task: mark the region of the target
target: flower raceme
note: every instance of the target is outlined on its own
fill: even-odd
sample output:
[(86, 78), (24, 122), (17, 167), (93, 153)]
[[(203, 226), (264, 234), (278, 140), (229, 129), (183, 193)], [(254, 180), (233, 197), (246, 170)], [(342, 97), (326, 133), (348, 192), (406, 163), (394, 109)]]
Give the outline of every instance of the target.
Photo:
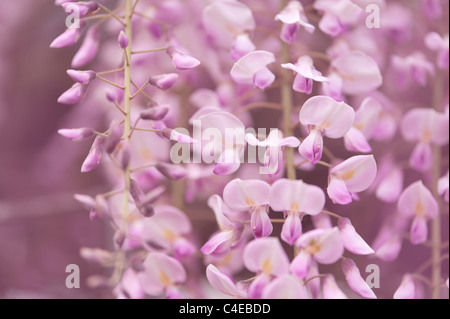
[[(256, 298), (342, 299), (356, 297), (377, 298), (355, 262), (346, 255), (351, 254), (397, 263), (395, 269), (408, 269), (405, 275), (383, 269), (383, 279), (398, 280), (397, 290), (382, 286), (380, 295), (398, 298), (421, 298), (426, 290), (421, 286), (430, 265), (432, 296), (442, 296), (442, 272), (436, 265), (446, 258), (445, 238), (438, 238), (438, 225), (444, 217), (439, 210), (448, 202), (448, 98), (441, 86), (448, 78), (448, 30), (439, 25), (447, 18), (442, 1), (426, 0), (419, 6), (409, 6), (401, 1), (374, 1), (370, 5), (382, 8), (382, 28), (371, 31), (365, 22), (368, 0), (322, 0), (304, 1), (240, 1), (236, 0), (152, 2), (125, 0), (115, 9), (105, 7), (102, 1), (55, 0), (66, 12), (73, 7), (79, 12), (79, 28), (68, 28), (51, 43), (52, 49), (78, 45), (67, 74), (74, 83), (57, 100), (63, 104), (84, 104), (70, 112), (58, 133), (71, 141), (92, 144), (80, 168), (84, 174), (97, 170), (111, 189), (99, 195), (75, 195), (75, 199), (89, 212), (89, 218), (109, 222), (114, 227), (111, 250), (83, 248), (80, 252), (84, 259), (113, 269), (111, 278), (92, 277), (87, 281), (93, 286), (108, 286), (117, 298), (188, 298), (209, 297)], [(413, 273), (401, 255), (405, 233), (409, 229), (411, 243), (432, 245), (432, 261), (417, 265), (422, 274)], [(373, 242), (368, 243), (367, 220), (380, 228)], [(199, 228), (197, 218), (209, 226)], [(206, 279), (217, 292), (205, 287)], [(261, 167), (256, 167), (256, 150)], [(199, 246), (198, 238), (207, 238)]]

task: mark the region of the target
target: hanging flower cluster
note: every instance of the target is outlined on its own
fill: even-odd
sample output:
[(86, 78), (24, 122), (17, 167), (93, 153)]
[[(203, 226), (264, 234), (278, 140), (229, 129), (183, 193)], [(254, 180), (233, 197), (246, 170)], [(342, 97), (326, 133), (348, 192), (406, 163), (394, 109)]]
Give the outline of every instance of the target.
[[(449, 125), (447, 84), (449, 43), (445, 1), (412, 1), (316, 0), (306, 1), (194, 0), (146, 1), (132, 0), (110, 1), (118, 6), (106, 7), (102, 1), (56, 0), (56, 4), (80, 21), (77, 27), (71, 26), (51, 43), (52, 49), (80, 45), (66, 74), (75, 82), (57, 101), (62, 104), (88, 104), (102, 113), (103, 120), (94, 127), (61, 128), (58, 133), (71, 141), (91, 141), (92, 145), (81, 166), (83, 174), (100, 169), (107, 178), (111, 191), (99, 194), (75, 194), (75, 199), (90, 212), (90, 218), (107, 220), (114, 228), (114, 249), (82, 248), (82, 257), (113, 269), (111, 277), (96, 276), (88, 278), (89, 285), (109, 287), (117, 298), (165, 297), (170, 298), (211, 298), (223, 294), (237, 298), (378, 298), (377, 287), (370, 285), (356, 263), (387, 263), (401, 258), (402, 246), (409, 241), (413, 252), (419, 244), (430, 248), (432, 258), (426, 255), (416, 258), (408, 273), (392, 273), (385, 280), (397, 285), (378, 296), (399, 298), (442, 297), (448, 270), (442, 267), (448, 258), (448, 229), (444, 221), (448, 205), (448, 161)], [(210, 220), (206, 230), (198, 220)], [(367, 10), (372, 3), (378, 10)]]

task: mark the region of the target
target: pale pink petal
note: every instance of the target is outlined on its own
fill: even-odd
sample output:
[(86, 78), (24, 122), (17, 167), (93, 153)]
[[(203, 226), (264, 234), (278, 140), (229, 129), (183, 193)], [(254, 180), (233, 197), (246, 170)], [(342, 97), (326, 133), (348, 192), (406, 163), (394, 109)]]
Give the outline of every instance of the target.
[(409, 161), (410, 166), (420, 172), (424, 172), (429, 170), (431, 168), (433, 159), (431, 145), (428, 143), (420, 142), (417, 143), (410, 156)]
[(432, 194), (428, 188), (424, 186), (421, 180), (413, 183), (406, 188), (401, 195), (398, 202), (397, 208), (400, 214), (407, 217), (417, 216), (421, 216), (431, 218), (435, 218), (438, 213), (438, 206)]
[(330, 174), (344, 181), (348, 191), (353, 192), (360, 192), (365, 190), (370, 187), (375, 179), (377, 172), (377, 165), (373, 155), (357, 155), (359, 156), (354, 156), (337, 165), (330, 169)]
[(372, 97), (365, 98), (356, 112), (355, 117), (354, 126), (360, 130), (366, 139), (370, 139), (374, 133), (379, 123), (380, 117), (383, 110), (381, 104), (378, 100)]
[(347, 282), (351, 289), (360, 296), (364, 298), (373, 299), (377, 298), (372, 290), (361, 276), (360, 272), (353, 260), (348, 258), (344, 258), (342, 262), (342, 269), (345, 276)]
[(271, 86), (275, 79), (275, 76), (268, 68), (264, 67), (257, 71), (253, 76), (253, 86), (262, 90), (263, 90)]
[(325, 13), (319, 23), (319, 28), (325, 33), (329, 35), (334, 37), (338, 35), (342, 32), (343, 28), (337, 17), (333, 14)]
[(255, 50), (256, 48), (252, 41), (247, 33), (243, 33), (245, 34), (240, 34), (236, 37), (230, 53), (231, 59), (235, 61), (238, 60), (247, 54)]
[(448, 143), (449, 139), (449, 116), (443, 113), (439, 113), (432, 109), (424, 108), (416, 108), (407, 112), (403, 117), (401, 121), (400, 126), (403, 138), (408, 141), (415, 142), (433, 143), (437, 145), (444, 145)]
[(415, 299), (415, 290), (414, 278), (409, 274), (405, 274), (402, 279), (402, 281), (400, 285), (396, 291), (395, 292), (393, 298), (396, 299)]
[(218, 195), (213, 195), (208, 199), (207, 203), (209, 207), (213, 210), (217, 222), (220, 227), (225, 229), (229, 229), (233, 228), (233, 224), (225, 215), (226, 212), (227, 214), (230, 210), (223, 201), (221, 197)]
[(328, 274), (323, 278), (322, 279), (322, 297), (325, 299), (348, 299), (347, 297), (342, 291), (337, 284), (333, 275), (332, 274)]
[(344, 141), (346, 149), (350, 151), (366, 153), (368, 153), (372, 151), (372, 149), (368, 142), (361, 131), (355, 127), (351, 127), (344, 137)]
[(90, 28), (86, 35), (82, 45), (74, 56), (71, 65), (75, 68), (83, 67), (85, 65), (89, 63), (94, 59), (97, 54), (99, 45), (100, 32), (98, 28), (94, 26)]
[(226, 204), (232, 209), (239, 211), (249, 211), (252, 207), (261, 206), (269, 204), (270, 185), (263, 181), (259, 180), (248, 180), (234, 179), (225, 186), (223, 194), (223, 198)]
[(283, 24), (280, 35), (280, 38), (285, 42), (291, 44), (294, 42), (299, 32), (300, 28), (300, 24), (296, 23), (292, 23), (294, 24)]
[(262, 69), (266, 68), (268, 64), (275, 62), (275, 57), (273, 53), (266, 51), (261, 50), (257, 50), (249, 53), (244, 56), (235, 63), (232, 68), (230, 74), (234, 81), (241, 84), (253, 84), (255, 74)]
[(203, 11), (202, 17), (203, 25), (210, 36), (214, 38), (216, 44), (226, 47), (230, 47), (236, 35), (255, 29), (255, 21), (251, 10), (244, 4), (240, 2), (232, 0), (223, 0), (221, 1), (215, 1), (206, 7)]
[(226, 231), (221, 231), (215, 234), (201, 247), (200, 251), (205, 255), (222, 255), (230, 250), (231, 245), (234, 238), (234, 230), (228, 230)]
[(227, 148), (221, 154), (217, 160), (216, 164), (213, 169), (214, 174), (221, 176), (230, 175), (237, 171), (239, 168), (241, 163), (240, 159), (240, 155), (235, 149)]
[(346, 205), (352, 202), (352, 197), (346, 186), (345, 182), (341, 179), (333, 177), (332, 176), (328, 185), (327, 192), (327, 193), (329, 197), (333, 202), (337, 204)]
[(212, 107), (219, 108), (220, 106), (220, 102), (218, 96), (216, 92), (212, 90), (204, 88), (201, 88), (192, 93), (189, 98), (189, 102), (198, 108), (208, 107)]
[(307, 289), (298, 279), (291, 275), (283, 275), (272, 280), (264, 289), (262, 296), (263, 299), (310, 299), (310, 297)]
[(89, 153), (83, 163), (81, 168), (81, 172), (89, 172), (93, 170), (99, 166), (101, 161), (102, 160), (106, 145), (106, 140), (105, 138), (101, 136), (97, 136), (94, 141), (89, 152)]
[(322, 211), (325, 204), (325, 196), (322, 189), (314, 185), (307, 184), (300, 180), (278, 179), (272, 186), (270, 192), (270, 205), (275, 211), (294, 212), (305, 213), (311, 215), (317, 215)]
[(307, 273), (306, 279), (308, 282), (306, 285), (309, 289), (312, 298), (315, 299), (319, 298), (321, 290), (321, 279), (318, 267), (318, 263), (313, 260), (311, 263), (308, 274)]
[(138, 274), (138, 278), (144, 291), (149, 295), (156, 296), (162, 295), (165, 289), (178, 283), (183, 283), (186, 279), (186, 272), (182, 265), (177, 260), (162, 253), (155, 253), (150, 253), (143, 263), (144, 270)]
[(260, 206), (252, 209), (251, 220), (250, 224), (253, 235), (257, 238), (263, 237), (267, 237), (271, 234), (273, 230), (273, 226), (270, 219), (268, 215), (267, 208), (266, 206)]
[(448, 202), (449, 202), (449, 171), (447, 171), (447, 174), (440, 178), (438, 182), (438, 191), (441, 196), (444, 195), (444, 199)]
[(343, 102), (338, 102), (327, 96), (314, 96), (306, 101), (301, 109), (299, 116), (300, 123), (304, 126), (315, 125), (318, 129), (322, 130), (327, 137), (336, 139), (344, 136), (347, 131), (352, 127), (354, 121), (355, 115), (353, 108)]
[(301, 156), (302, 156), (312, 163), (316, 163), (320, 160), (322, 156), (323, 146), (323, 139), (321, 134), (318, 129), (312, 129), (309, 134), (301, 143), (299, 147), (299, 152)]
[(377, 188), (376, 193), (377, 198), (383, 201), (390, 203), (396, 202), (400, 195), (403, 189), (403, 181), (404, 177), (403, 170), (398, 167), (394, 167), (388, 175), (384, 177), (380, 184), (379, 184)]
[(282, 240), (292, 246), (302, 233), (302, 226), (300, 218), (297, 214), (292, 214), (292, 213), (287, 216), (282, 228), (281, 235)]
[(399, 235), (394, 235), (380, 246), (376, 249), (376, 251), (375, 255), (380, 259), (384, 261), (389, 262), (395, 260), (398, 256), (401, 250), (402, 246), (402, 239)]
[(210, 264), (206, 269), (206, 275), (209, 282), (212, 286), (218, 290), (223, 293), (234, 297), (237, 296), (242, 296), (241, 292), (237, 288), (236, 286), (230, 278), (219, 271), (214, 265)]
[(316, 261), (322, 264), (330, 264), (335, 262), (343, 256), (344, 248), (339, 230), (337, 227), (329, 229), (317, 229), (309, 231), (305, 233), (297, 240), (296, 245), (304, 249), (310, 253)]
[(340, 218), (338, 222), (338, 226), (340, 231), (342, 240), (345, 248), (351, 252), (355, 254), (362, 255), (368, 255), (374, 253), (373, 249), (368, 245), (356, 231), (351, 222), (348, 218)]
[(262, 238), (256, 239), (248, 243), (244, 250), (243, 258), (245, 267), (250, 271), (257, 273), (263, 273), (269, 275), (282, 275), (288, 273), (289, 265), (289, 260), (284, 249), (277, 238), (273, 237)]
[(381, 86), (383, 81), (378, 65), (373, 58), (360, 51), (351, 51), (340, 56), (332, 62), (332, 66), (343, 79), (343, 85), (342, 89), (344, 93), (355, 95), (368, 93), (375, 90)]
[(248, 290), (248, 297), (252, 299), (260, 299), (262, 296), (263, 291), (270, 281), (271, 280), (270, 276), (264, 273), (263, 273), (259, 275), (251, 282), (251, 283)]
[(304, 280), (309, 272), (310, 266), (312, 261), (312, 257), (307, 251), (303, 250), (302, 249), (296, 257), (295, 257), (290, 265), (289, 269), (291, 273), (295, 275), (298, 279)]
[(426, 219), (423, 217), (418, 217), (418, 216), (413, 219), (411, 226), (410, 233), (410, 239), (411, 243), (415, 245), (420, 244), (426, 241), (428, 232), (427, 223)]
[(315, 228), (323, 228), (328, 229), (333, 227), (332, 225), (331, 218), (328, 214), (323, 213), (316, 215), (312, 216), (312, 221)]

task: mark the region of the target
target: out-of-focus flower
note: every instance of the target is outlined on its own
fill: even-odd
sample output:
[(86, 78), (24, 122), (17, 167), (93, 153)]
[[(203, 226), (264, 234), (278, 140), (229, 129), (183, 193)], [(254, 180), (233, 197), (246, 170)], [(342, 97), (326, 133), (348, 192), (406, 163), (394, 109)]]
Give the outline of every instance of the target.
[(280, 13), (275, 16), (275, 20), (283, 22), (282, 30), (280, 35), (281, 39), (287, 43), (293, 43), (296, 38), (299, 31), (300, 27), (304, 27), (308, 33), (314, 33), (315, 27), (311, 24), (310, 24), (304, 12), (304, 8), (300, 2), (293, 0), (295, 1), (290, 1), (287, 5)]
[(358, 268), (353, 260), (348, 258), (343, 258), (342, 263), (342, 269), (346, 280), (350, 288), (361, 297), (369, 299), (375, 299), (377, 298), (373, 291), (362, 277), (360, 272)]
[(432, 154), (431, 145), (437, 145), (441, 146), (447, 144), (449, 140), (449, 119), (447, 114), (439, 113), (432, 109), (420, 108), (409, 110), (403, 117), (400, 126), (402, 135), (405, 140), (409, 142), (415, 142), (417, 143), (410, 157), (410, 165), (415, 169), (422, 172), (430, 169), (432, 162)]
[(397, 207), (400, 214), (407, 218), (413, 218), (410, 231), (410, 239), (412, 244), (419, 244), (424, 242), (427, 238), (428, 231), (427, 228), (427, 220), (435, 218), (438, 214), (439, 208), (432, 194), (423, 184), (421, 180), (420, 180), (408, 186), (403, 192), (398, 201)]

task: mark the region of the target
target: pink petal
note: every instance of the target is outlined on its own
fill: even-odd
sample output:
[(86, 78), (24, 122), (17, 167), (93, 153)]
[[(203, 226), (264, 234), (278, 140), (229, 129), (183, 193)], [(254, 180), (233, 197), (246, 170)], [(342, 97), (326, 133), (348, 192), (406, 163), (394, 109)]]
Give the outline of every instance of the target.
[(241, 84), (253, 84), (255, 74), (262, 69), (266, 68), (268, 64), (275, 62), (275, 57), (273, 53), (267, 51), (259, 50), (248, 53), (244, 56), (235, 63), (232, 68), (230, 74), (234, 81)]
[(358, 128), (362, 133), (366, 139), (370, 139), (372, 136), (378, 125), (382, 111), (383, 111), (382, 107), (379, 101), (372, 97), (365, 98), (356, 112), (355, 117), (354, 126)]
[(230, 229), (234, 227), (233, 223), (225, 216), (225, 213), (228, 213), (230, 210), (223, 201), (221, 197), (218, 195), (213, 195), (208, 199), (207, 203), (210, 208), (214, 211), (215, 217), (217, 222), (220, 227), (226, 229)]
[(289, 269), (291, 273), (295, 275), (298, 279), (304, 280), (309, 272), (310, 266), (312, 261), (312, 257), (309, 253), (304, 250), (301, 250), (297, 256), (295, 257), (290, 265)]
[(423, 217), (415, 217), (412, 222), (411, 228), (410, 231), (410, 239), (411, 243), (415, 245), (420, 244), (426, 241), (428, 232), (427, 223), (426, 219)]
[(98, 50), (99, 44), (100, 33), (98, 28), (94, 26), (90, 28), (85, 37), (83, 43), (73, 58), (72, 63), (71, 62), (72, 67), (77, 68), (82, 67), (93, 61), (93, 60), (97, 54)]
[(254, 74), (253, 79), (253, 86), (262, 90), (263, 90), (271, 86), (275, 79), (275, 76), (268, 68), (264, 67), (259, 70)]
[(304, 233), (297, 241), (296, 245), (310, 252), (316, 261), (322, 264), (330, 264), (335, 262), (343, 256), (344, 248), (339, 230), (337, 227), (329, 229), (317, 229)]
[(264, 289), (262, 296), (263, 299), (310, 299), (308, 291), (304, 285), (300, 283), (298, 279), (291, 275), (283, 275), (272, 280)]
[(350, 151), (366, 153), (368, 153), (372, 151), (372, 149), (368, 142), (361, 131), (354, 127), (352, 127), (346, 134), (344, 137), (344, 141), (346, 149)]
[(267, 206), (259, 206), (252, 210), (251, 220), (251, 224), (250, 224), (253, 235), (257, 238), (263, 237), (267, 237), (271, 234), (273, 230), (273, 226), (267, 212)]
[(346, 205), (352, 202), (352, 197), (346, 186), (345, 182), (342, 180), (338, 178), (332, 177), (330, 180), (327, 190), (327, 193), (330, 199), (336, 204)]
[(316, 125), (318, 129), (322, 130), (327, 137), (336, 139), (344, 136), (347, 131), (352, 127), (355, 117), (355, 113), (352, 107), (342, 102), (338, 102), (331, 98), (326, 96), (314, 96), (306, 101), (301, 109), (299, 116), (300, 122), (303, 126)]
[(244, 250), (243, 258), (245, 267), (250, 271), (257, 273), (263, 273), (269, 275), (282, 275), (288, 273), (289, 265), (289, 260), (284, 249), (277, 238), (273, 237), (267, 237), (265, 238), (258, 238), (248, 243)]
[(230, 53), (231, 59), (235, 61), (238, 60), (247, 54), (255, 50), (256, 48), (252, 41), (250, 39), (248, 34), (244, 33), (245, 34), (240, 34), (236, 37)]
[(365, 190), (369, 188), (375, 179), (377, 172), (377, 165), (373, 155), (357, 155), (359, 156), (354, 156), (337, 165), (330, 169), (330, 174), (345, 181), (346, 188), (351, 192), (360, 192)]
[(231, 209), (239, 211), (249, 211), (253, 207), (267, 205), (269, 204), (270, 185), (260, 180), (248, 180), (234, 179), (227, 184), (224, 189), (223, 194), (223, 198), (225, 202)]
[(213, 170), (214, 174), (221, 176), (230, 175), (237, 171), (239, 168), (241, 163), (240, 159), (240, 155), (238, 153), (235, 149), (225, 149), (218, 158)]
[(294, 212), (305, 213), (311, 215), (317, 215), (322, 211), (325, 204), (325, 195), (321, 188), (314, 185), (307, 184), (300, 180), (279, 179), (273, 184), (270, 193), (270, 205), (273, 210), (287, 212), (289, 211)]
[(167, 90), (173, 87), (173, 86), (176, 82), (179, 76), (175, 73), (167, 73), (169, 74), (164, 74), (153, 76), (149, 79), (149, 83), (154, 86), (158, 87), (158, 88), (163, 90)]
[(329, 35), (335, 37), (341, 33), (343, 29), (337, 17), (332, 14), (326, 13), (325, 13), (319, 23), (319, 27), (324, 33)]
[(368, 93), (375, 90), (381, 86), (383, 81), (378, 65), (373, 58), (360, 51), (351, 51), (340, 56), (336, 59), (331, 64), (343, 78), (343, 85), (342, 89), (344, 93), (355, 95)]
[(396, 291), (395, 292), (393, 298), (396, 299), (415, 299), (415, 292), (416, 288), (414, 282), (414, 278), (409, 274), (405, 274), (402, 279), (402, 281), (400, 285)]
[(384, 261), (389, 262), (395, 260), (398, 256), (401, 250), (402, 246), (402, 239), (399, 235), (394, 235), (380, 246), (376, 251), (375, 255), (380, 259)]
[(448, 203), (449, 201), (449, 171), (447, 171), (447, 174), (442, 177), (438, 180), (438, 193), (442, 196), (443, 194), (445, 199)]
[(403, 181), (404, 177), (403, 170), (395, 166), (388, 175), (384, 177), (380, 184), (379, 184), (377, 188), (376, 193), (377, 198), (386, 202), (391, 203), (396, 202), (400, 195), (403, 189)]
[(283, 225), (281, 233), (281, 238), (287, 243), (292, 246), (302, 233), (302, 226), (300, 218), (297, 214), (291, 214), (293, 213), (287, 215), (287, 217)]
[(322, 279), (322, 295), (324, 299), (348, 299), (347, 297), (338, 286), (333, 275), (332, 274), (328, 274), (323, 278)]
[(97, 136), (94, 141), (88, 155), (84, 161), (81, 168), (81, 172), (89, 172), (93, 170), (98, 167), (102, 159), (104, 153), (105, 147), (105, 138), (100, 136)]
[(73, 79), (73, 80), (79, 83), (86, 85), (90, 84), (91, 81), (96, 78), (96, 74), (94, 71), (90, 70), (84, 71), (70, 69), (65, 72)]
[(300, 145), (299, 150), (300, 155), (301, 155), (312, 163), (316, 163), (320, 160), (322, 156), (323, 146), (323, 139), (321, 134), (318, 129), (313, 129)]
[(177, 260), (162, 253), (156, 253), (154, 252), (149, 254), (144, 263), (144, 271), (138, 273), (138, 278), (144, 291), (149, 295), (154, 296), (158, 296), (162, 294), (166, 288), (175, 284), (184, 282), (186, 279), (186, 272), (182, 265)]
[(255, 278), (250, 285), (248, 291), (248, 297), (252, 299), (260, 299), (262, 296), (263, 291), (266, 286), (267, 286), (271, 279), (267, 274), (262, 273)]
[(241, 292), (237, 288), (236, 286), (230, 278), (219, 271), (214, 265), (210, 264), (206, 269), (206, 275), (209, 282), (212, 286), (218, 290), (223, 293), (234, 297), (237, 296), (242, 296)]
[(399, 199), (398, 203), (397, 208), (400, 214), (407, 217), (418, 216), (425, 216), (429, 218), (435, 218), (438, 213), (438, 206), (432, 194), (423, 184), (421, 180), (420, 180), (408, 186), (403, 192)]
[(211, 236), (211, 238), (201, 247), (200, 251), (205, 255), (222, 255), (229, 251), (234, 237), (234, 230), (228, 230), (226, 231), (221, 231)]
[(292, 24), (283, 24), (280, 35), (280, 38), (285, 42), (291, 44), (294, 42), (297, 36), (300, 29), (300, 25), (298, 23), (294, 23)]
[(432, 152), (431, 145), (428, 143), (419, 142), (415, 147), (411, 154), (409, 161), (410, 164), (412, 168), (416, 169), (417, 171), (422, 172), (428, 171), (431, 167), (433, 158), (432, 157)]
[(351, 252), (355, 254), (362, 255), (368, 255), (374, 253), (373, 249), (368, 245), (356, 231), (351, 222), (348, 218), (340, 218), (338, 222), (338, 226), (340, 231), (342, 240), (345, 248)]
[(194, 68), (200, 65), (200, 61), (193, 57), (189, 55), (179, 52), (176, 48), (172, 47), (169, 47), (166, 52), (168, 53), (172, 60), (174, 67), (180, 70), (186, 70)]
[(223, 1), (216, 1), (207, 6), (203, 11), (202, 20), (206, 31), (208, 35), (212, 36), (217, 44), (228, 48), (232, 45), (235, 35), (255, 29), (255, 21), (251, 10), (244, 4), (237, 1), (225, 0)]
[(80, 103), (83, 99), (87, 90), (88, 86), (80, 83), (75, 83), (72, 87), (63, 93), (58, 99), (58, 103), (65, 104), (75, 104)]
[(127, 47), (128, 47), (129, 41), (129, 40), (125, 32), (121, 31), (120, 32), (118, 38), (118, 43), (121, 48), (124, 49)]
[(315, 228), (323, 228), (328, 229), (333, 227), (332, 224), (330, 216), (324, 213), (323, 213), (316, 215), (312, 216), (312, 221)]
[(359, 270), (353, 260), (348, 258), (344, 258), (342, 262), (342, 269), (345, 276), (347, 282), (351, 289), (360, 296), (364, 298), (373, 299), (377, 298), (371, 288), (367, 285), (366, 281), (362, 278)]
[(80, 128), (76, 129), (62, 129), (58, 130), (58, 134), (59, 134), (73, 141), (80, 141), (93, 136), (94, 135), (94, 131), (92, 129), (88, 128)]
[(51, 44), (50, 45), (51, 48), (61, 48), (70, 46), (75, 44), (78, 40), (81, 34), (83, 27), (84, 26), (80, 25), (82, 27), (78, 28), (70, 28), (66, 29), (66, 31), (53, 40)]
[(408, 141), (415, 142), (421, 141), (427, 143), (431, 142), (437, 145), (444, 145), (448, 143), (449, 139), (449, 120), (448, 115), (434, 111), (436, 110), (425, 108), (417, 108), (409, 111), (404, 115), (401, 121), (400, 126), (403, 138)]

